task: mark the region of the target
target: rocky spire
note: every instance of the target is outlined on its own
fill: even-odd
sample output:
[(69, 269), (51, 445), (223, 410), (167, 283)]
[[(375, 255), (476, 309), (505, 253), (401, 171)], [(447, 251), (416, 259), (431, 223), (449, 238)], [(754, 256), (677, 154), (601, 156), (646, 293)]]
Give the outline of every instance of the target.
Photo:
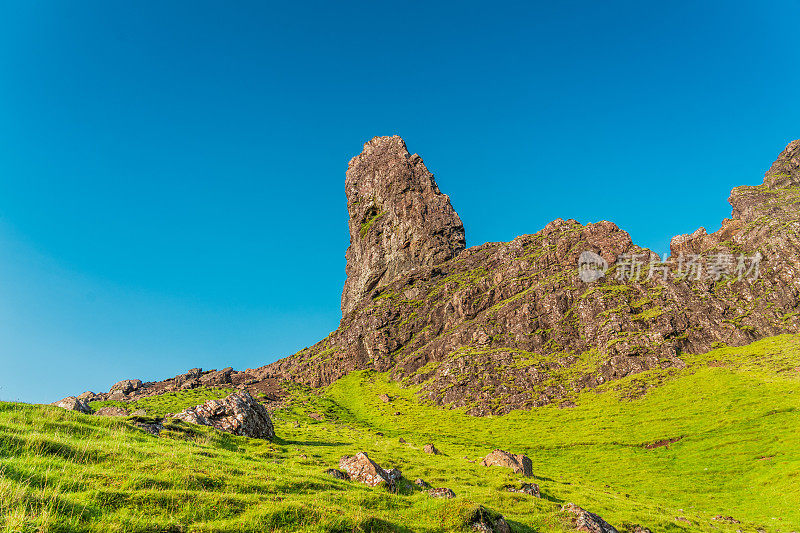
[(448, 196), (440, 192), (431, 173), (427, 170), (419, 154), (410, 155), (403, 140), (398, 136), (374, 138), (365, 144), (363, 151), (349, 162), (345, 183), (349, 216), (350, 245), (346, 253), (346, 280), (342, 296), (342, 311), (345, 316), (375, 288), (419, 267), (435, 265), (451, 259), (465, 248), (465, 234), (462, 222), (452, 207)]

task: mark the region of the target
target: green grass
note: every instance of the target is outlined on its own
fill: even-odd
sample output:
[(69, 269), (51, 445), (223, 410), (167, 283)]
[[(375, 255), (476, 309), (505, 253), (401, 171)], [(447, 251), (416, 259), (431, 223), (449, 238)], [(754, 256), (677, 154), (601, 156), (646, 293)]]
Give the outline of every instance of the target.
[[(479, 504), (505, 515), (515, 532), (568, 532), (560, 504), (570, 501), (597, 513), (624, 532), (641, 523), (655, 532), (707, 531), (711, 532), (800, 531), (800, 337), (785, 335), (740, 348), (723, 348), (701, 356), (686, 357), (687, 369), (652, 370), (575, 395), (575, 408), (548, 407), (482, 419), (420, 403), (414, 388), (402, 388), (383, 375), (365, 371), (352, 373), (320, 393), (300, 387), (293, 387), (289, 404), (272, 415), (279, 439), (273, 443), (236, 437), (181, 423), (171, 423), (158, 439), (133, 427), (127, 419), (92, 417), (45, 406), (0, 403), (0, 531), (429, 531), (462, 530)], [(433, 485), (451, 487), (458, 496), (450, 501), (432, 499), (417, 490), (396, 494), (330, 478), (322, 472), (337, 465), (340, 456), (363, 450), (385, 467), (399, 467), (408, 479), (421, 477)], [(525, 453), (532, 459), (543, 499), (502, 491), (503, 485), (522, 481), (509, 470), (470, 462), (496, 448)], [(445, 455), (429, 456), (421, 448), (430, 441)], [(735, 517), (742, 524), (729, 524), (711, 519), (716, 514)], [(646, 448), (649, 443), (680, 438), (669, 446)], [(384, 392), (394, 399), (386, 405), (377, 397)], [(308, 417), (311, 412), (324, 414), (323, 422)]]

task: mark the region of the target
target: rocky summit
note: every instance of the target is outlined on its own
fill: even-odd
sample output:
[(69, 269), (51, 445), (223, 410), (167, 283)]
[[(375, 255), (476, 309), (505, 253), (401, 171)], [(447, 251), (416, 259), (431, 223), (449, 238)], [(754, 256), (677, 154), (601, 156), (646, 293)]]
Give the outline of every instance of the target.
[[(463, 224), (418, 155), (409, 155), (403, 140), (396, 136), (372, 138), (349, 164), (346, 179), (350, 233), (340, 327), (320, 343), (254, 372), (261, 378), (298, 381), (314, 387), (327, 385), (356, 369), (375, 369), (407, 385), (420, 385), (424, 397), (442, 405), (465, 407), (474, 415), (496, 414), (555, 403), (567, 407), (576, 392), (647, 369), (684, 366), (681, 354), (706, 352), (721, 345), (739, 346), (767, 336), (798, 331), (800, 292), (796, 282), (800, 260), (800, 141), (791, 142), (767, 172), (761, 185), (736, 187), (731, 194), (732, 216), (723, 221), (719, 231), (708, 234), (704, 228), (672, 239), (672, 255), (666, 259), (633, 243), (629, 234), (608, 220), (584, 225), (574, 220), (555, 220), (535, 234), (521, 236), (508, 243), (488, 243), (465, 249)], [(588, 256), (595, 265), (594, 276), (582, 276), (579, 263)]]

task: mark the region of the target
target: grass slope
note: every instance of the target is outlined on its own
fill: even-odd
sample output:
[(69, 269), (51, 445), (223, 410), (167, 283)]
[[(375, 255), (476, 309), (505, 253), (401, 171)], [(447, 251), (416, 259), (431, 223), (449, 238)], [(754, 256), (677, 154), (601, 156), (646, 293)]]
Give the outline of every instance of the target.
[[(624, 532), (639, 523), (656, 532), (703, 531), (752, 531), (787, 532), (800, 530), (800, 370), (800, 336), (770, 338), (743, 348), (725, 348), (700, 356), (687, 357), (687, 369), (646, 372), (580, 394), (573, 409), (550, 407), (498, 417), (473, 418), (458, 410), (443, 410), (418, 402), (414, 389), (404, 389), (377, 373), (354, 372), (319, 394), (297, 387), (290, 403), (272, 416), (280, 439), (271, 443), (226, 435), (204, 428), (175, 422), (156, 439), (133, 427), (128, 420), (81, 415), (46, 406), (0, 403), (0, 529), (4, 531), (449, 531), (464, 528), (478, 504), (504, 514), (515, 531), (568, 532), (567, 517), (559, 510), (562, 503), (573, 502), (599, 514)], [(458, 494), (454, 500), (437, 500), (410, 489), (397, 494), (327, 477), (323, 470), (337, 465), (340, 456), (363, 450), (384, 467), (399, 467), (409, 480), (420, 476), (435, 486), (447, 486)], [(522, 481), (509, 470), (470, 462), (497, 448), (526, 453), (532, 460), (542, 499), (500, 490), (504, 484)], [(445, 454), (431, 457), (421, 450), (430, 441)], [(712, 520), (717, 514), (737, 518), (739, 525)], [(680, 439), (668, 446), (646, 447), (655, 442)], [(387, 392), (394, 400), (385, 404), (377, 396)], [(321, 422), (308, 415), (323, 415)], [(163, 400), (174, 406), (178, 399)]]

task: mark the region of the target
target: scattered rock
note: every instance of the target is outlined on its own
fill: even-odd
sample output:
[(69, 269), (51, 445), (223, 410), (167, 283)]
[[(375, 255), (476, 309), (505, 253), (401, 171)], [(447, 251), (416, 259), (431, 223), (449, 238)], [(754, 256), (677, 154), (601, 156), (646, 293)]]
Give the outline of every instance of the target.
[(451, 489), (444, 487), (434, 488), (427, 490), (428, 496), (438, 498), (443, 498), (450, 499), (455, 497), (455, 493)]
[(378, 397), (385, 403), (387, 403), (391, 402), (391, 398), (386, 394), (382, 394)]
[(429, 443), (424, 446), (423, 451), (426, 453), (434, 455), (440, 455), (441, 453), (434, 445)]
[(126, 394), (119, 390), (115, 390), (117, 391), (110, 392), (108, 395), (108, 400), (115, 401), (124, 401), (128, 399), (126, 395)]
[(88, 403), (73, 396), (71, 396), (50, 404), (67, 410), (75, 411), (86, 414), (91, 414), (92, 412), (91, 408), (89, 407)]
[(420, 478), (417, 478), (413, 483), (421, 489), (426, 490), (431, 488), (431, 485), (425, 481)]
[(395, 483), (400, 477), (400, 472), (394, 468), (388, 472), (382, 468), (376, 463), (369, 458), (367, 454), (362, 451), (353, 456), (345, 456), (340, 459), (339, 463), (339, 467), (346, 472), (351, 479), (373, 487), (381, 485), (385, 485), (389, 488), (394, 488)]
[(645, 527), (640, 525), (635, 525), (631, 528), (632, 533), (652, 533), (652, 531)]
[(314, 412), (310, 412), (306, 414), (311, 418), (318, 421), (324, 421), (325, 418), (322, 414)]
[(211, 426), (219, 430), (237, 435), (270, 440), (275, 437), (274, 429), (267, 410), (246, 391), (238, 391), (222, 400), (211, 400), (203, 404), (185, 410), (177, 414), (171, 414), (167, 416), (195, 424)]
[(108, 416), (112, 417), (123, 416), (127, 416), (129, 415), (128, 411), (120, 407), (116, 406), (107, 406), (101, 408), (95, 412), (95, 415), (100, 416)]
[(721, 521), (723, 522), (737, 524), (741, 522), (730, 516), (717, 515), (712, 518), (712, 519), (716, 521)]
[(402, 444), (406, 443), (406, 440), (404, 438), (400, 437), (398, 440), (398, 442)]
[(508, 486), (505, 487), (505, 490), (509, 492), (522, 493), (527, 494), (533, 496), (537, 498), (541, 498), (540, 488), (537, 484), (533, 483), (522, 483), (520, 487)]
[(499, 466), (511, 468), (515, 473), (520, 474), (526, 477), (530, 477), (533, 475), (532, 470), (532, 462), (527, 456), (520, 454), (514, 454), (501, 450), (494, 450), (483, 459), (481, 463), (484, 466)]
[(123, 380), (118, 382), (112, 386), (109, 392), (120, 392), (124, 395), (126, 395), (136, 391), (140, 389), (143, 384), (141, 380), (137, 379), (129, 379), (127, 380)]
[(578, 531), (590, 533), (619, 533), (616, 529), (605, 521), (598, 515), (585, 510), (575, 504), (569, 503), (562, 507), (562, 511), (565, 511), (574, 516), (572, 520), (574, 528)]
[(398, 411), (397, 411), (393, 413), (394, 416), (398, 416), (403, 414), (402, 413)]
[(325, 470), (325, 474), (341, 480), (348, 480), (350, 479), (349, 475), (345, 472), (336, 469), (330, 468)]

